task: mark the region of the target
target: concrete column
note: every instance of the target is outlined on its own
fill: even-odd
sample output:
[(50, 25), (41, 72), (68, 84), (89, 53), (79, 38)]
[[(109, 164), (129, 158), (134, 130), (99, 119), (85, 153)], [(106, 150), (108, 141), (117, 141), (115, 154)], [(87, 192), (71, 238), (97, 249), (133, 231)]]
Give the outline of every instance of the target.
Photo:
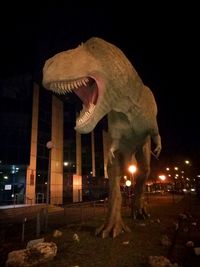
[(63, 202), (63, 105), (62, 101), (57, 98), (58, 97), (53, 96), (52, 99), (52, 121), (51, 140), (53, 144), (53, 146), (51, 150), (51, 162), (50, 167), (51, 165), (50, 176), (50, 203), (53, 204), (62, 204)]
[(81, 134), (77, 132), (76, 133), (76, 174), (78, 175), (82, 175), (82, 149), (81, 138)]
[(73, 177), (73, 202), (81, 202), (82, 200), (82, 177), (83, 176), (74, 174)]
[(91, 141), (92, 155), (92, 176), (95, 177), (96, 175), (95, 160), (95, 146), (94, 135), (94, 131), (92, 131), (91, 134)]
[(76, 174), (73, 175), (73, 202), (78, 202), (82, 201), (82, 151), (81, 134), (77, 132), (76, 133)]
[(32, 122), (31, 135), (30, 160), (30, 164), (27, 169), (26, 176), (26, 188), (25, 201), (23, 201), (27, 204), (35, 203), (35, 193), (36, 173), (36, 168), (37, 150), (37, 146), (38, 126), (38, 121), (39, 101), (39, 86), (35, 83), (34, 82), (33, 89), (33, 96), (32, 115)]

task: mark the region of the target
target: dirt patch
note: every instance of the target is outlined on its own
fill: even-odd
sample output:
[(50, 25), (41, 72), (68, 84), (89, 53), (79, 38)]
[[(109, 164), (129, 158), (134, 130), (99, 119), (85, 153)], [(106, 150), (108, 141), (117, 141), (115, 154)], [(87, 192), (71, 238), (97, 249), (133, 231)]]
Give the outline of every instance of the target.
[[(46, 234), (42, 235), (46, 241), (52, 241), (56, 243), (58, 248), (57, 254), (53, 261), (43, 265), (43, 267), (87, 267), (142, 267), (149, 266), (148, 263), (149, 256), (165, 256), (173, 263), (178, 262), (178, 266), (191, 267), (200, 267), (200, 256), (195, 255), (193, 247), (187, 247), (186, 244), (189, 241), (193, 241), (195, 247), (200, 246), (200, 200), (195, 197), (189, 199), (186, 197), (179, 201), (175, 201), (169, 196), (153, 197), (148, 199), (151, 214), (150, 218), (144, 221), (134, 220), (130, 217), (130, 210), (126, 210), (123, 215), (125, 221), (132, 231), (131, 233), (123, 233), (115, 239), (109, 238), (103, 239), (94, 235), (96, 229), (104, 220), (100, 217), (96, 217), (80, 224), (76, 224), (60, 227), (58, 230), (62, 232), (61, 236), (56, 237), (52, 236), (55, 229)], [(0, 266), (4, 266), (6, 257), (8, 252), (17, 249), (24, 248), (27, 242), (21, 243), (5, 243), (1, 245), (1, 261), (4, 259)], [(169, 238), (169, 243), (162, 242), (164, 236)], [(182, 218), (182, 213), (186, 216)], [(74, 237), (75, 233), (78, 239)]]

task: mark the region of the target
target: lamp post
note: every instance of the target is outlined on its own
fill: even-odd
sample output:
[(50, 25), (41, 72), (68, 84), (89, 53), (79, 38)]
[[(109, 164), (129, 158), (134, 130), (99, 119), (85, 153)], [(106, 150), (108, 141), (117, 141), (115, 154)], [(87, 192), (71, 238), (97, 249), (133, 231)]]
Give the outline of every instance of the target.
[[(189, 208), (190, 212), (192, 212), (191, 197), (191, 191), (193, 182), (192, 181), (192, 177), (190, 168), (186, 168), (186, 177), (187, 175), (186, 179), (188, 182), (189, 183), (185, 182), (188, 184), (189, 194)], [(187, 167), (190, 167), (191, 166), (191, 162), (189, 160), (185, 160), (185, 165), (186, 163)]]
[[(159, 179), (161, 180), (161, 183), (165, 181), (166, 177), (165, 175), (159, 175)], [(160, 185), (160, 189), (164, 189), (161, 187)], [(162, 192), (162, 191), (161, 190), (161, 192)]]
[[(131, 180), (130, 185), (129, 185), (131, 190), (129, 191), (130, 196), (131, 200), (131, 215), (132, 219), (134, 217), (133, 206), (133, 193), (134, 183), (135, 185), (134, 180), (134, 174), (137, 170), (137, 167), (134, 165), (130, 165), (128, 169), (128, 170), (131, 174)], [(131, 194), (130, 192), (131, 191)]]
[(131, 192), (130, 188), (131, 190), (131, 184), (132, 184), (130, 180), (126, 180), (125, 184), (126, 184), (127, 189), (128, 187), (128, 207), (130, 204)]
[(135, 165), (130, 165), (128, 169), (128, 170), (131, 174), (132, 175), (131, 178), (132, 182), (131, 180), (132, 183), (132, 187), (133, 186), (134, 178), (134, 173), (135, 173), (137, 169)]
[(52, 141), (48, 141), (46, 145), (47, 149), (49, 150), (48, 159), (48, 166), (47, 181), (47, 193), (46, 202), (47, 206), (49, 204), (50, 192), (50, 182), (51, 166), (51, 151), (53, 147), (53, 143)]

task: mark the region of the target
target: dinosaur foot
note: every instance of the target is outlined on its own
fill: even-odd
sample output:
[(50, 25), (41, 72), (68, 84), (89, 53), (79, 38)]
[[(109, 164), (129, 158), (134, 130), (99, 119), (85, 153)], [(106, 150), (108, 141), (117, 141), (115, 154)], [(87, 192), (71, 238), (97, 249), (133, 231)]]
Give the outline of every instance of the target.
[(95, 234), (96, 235), (101, 235), (102, 238), (105, 238), (111, 236), (113, 238), (117, 237), (120, 234), (124, 232), (131, 232), (130, 228), (127, 226), (122, 222), (109, 222), (108, 224), (104, 224), (100, 226), (100, 227), (96, 229)]

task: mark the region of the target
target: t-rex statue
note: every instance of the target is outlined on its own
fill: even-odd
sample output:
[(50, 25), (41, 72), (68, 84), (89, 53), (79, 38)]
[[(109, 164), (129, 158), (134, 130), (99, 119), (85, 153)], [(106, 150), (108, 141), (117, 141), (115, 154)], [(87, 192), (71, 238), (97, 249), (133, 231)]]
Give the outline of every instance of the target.
[[(107, 217), (104, 224), (96, 230), (96, 234), (100, 234), (104, 238), (110, 236), (115, 237), (123, 231), (130, 231), (129, 227), (124, 223), (121, 214), (122, 198), (120, 188), (120, 180), (128, 166), (133, 161), (137, 162), (138, 168), (137, 176), (134, 195), (134, 207), (136, 214), (142, 216), (146, 215), (144, 199), (144, 192), (145, 182), (149, 175), (150, 171), (150, 163), (151, 153), (158, 157), (161, 150), (161, 139), (159, 133), (157, 122), (157, 106), (153, 95), (150, 89), (144, 85), (141, 79), (131, 63), (120, 49), (114, 45), (100, 38), (92, 37), (84, 43), (73, 49), (61, 52), (46, 61), (43, 70), (43, 86), (47, 89), (62, 95), (73, 91), (80, 98), (83, 103), (83, 108), (80, 113), (80, 115), (76, 120), (76, 125), (75, 130), (82, 134), (90, 133), (106, 114), (108, 118), (108, 130), (111, 140), (111, 144), (109, 149), (107, 169), (109, 181), (109, 205)], [(153, 153), (151, 152), (151, 138), (154, 143)]]

